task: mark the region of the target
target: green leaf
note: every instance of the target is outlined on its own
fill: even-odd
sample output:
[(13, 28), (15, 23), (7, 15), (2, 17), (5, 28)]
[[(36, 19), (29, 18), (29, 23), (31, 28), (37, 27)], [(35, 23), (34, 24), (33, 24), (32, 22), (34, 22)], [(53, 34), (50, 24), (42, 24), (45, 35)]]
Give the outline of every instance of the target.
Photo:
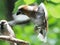
[(56, 39), (57, 37), (56, 33), (52, 33), (52, 32), (47, 36), (52, 39)]
[(60, 0), (51, 0), (51, 1), (56, 3), (60, 3)]
[(13, 12), (14, 13), (16, 13), (18, 11), (18, 7), (25, 4), (26, 3), (22, 0), (18, 0), (15, 4), (15, 6)]
[(48, 4), (47, 7), (47, 9), (53, 17), (58, 18), (60, 18), (60, 5), (58, 5)]
[(35, 2), (37, 0), (25, 0), (23, 1), (27, 4), (31, 4)]

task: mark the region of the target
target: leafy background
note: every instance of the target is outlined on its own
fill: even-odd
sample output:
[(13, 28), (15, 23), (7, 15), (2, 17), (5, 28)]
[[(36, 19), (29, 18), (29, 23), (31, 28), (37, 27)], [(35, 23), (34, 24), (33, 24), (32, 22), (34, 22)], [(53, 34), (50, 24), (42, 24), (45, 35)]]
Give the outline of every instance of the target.
[[(60, 45), (60, 0), (41, 0), (43, 1), (39, 0), (18, 0), (14, 3), (14, 7), (12, 12), (13, 14), (17, 12), (18, 7), (21, 5), (25, 5), (26, 4), (27, 5), (35, 3), (39, 4), (38, 5), (42, 2), (44, 3), (47, 9), (48, 13), (48, 31), (47, 35), (48, 39), (47, 38), (47, 43), (44, 43), (40, 41), (37, 37), (36, 33), (34, 31), (34, 24), (31, 22), (27, 24), (16, 25), (12, 27), (16, 35), (16, 38), (28, 41), (29, 43), (30, 41), (30, 45)], [(12, 16), (10, 15), (9, 14), (8, 12), (11, 10), (7, 8), (7, 3), (11, 3), (12, 0), (0, 0), (0, 20), (4, 19), (8, 20), (8, 17), (6, 16)], [(9, 43), (5, 41), (1, 40), (0, 43), (0, 45), (9, 45)], [(8, 6), (10, 6), (9, 4)], [(11, 18), (12, 17), (10, 17), (10, 18)]]

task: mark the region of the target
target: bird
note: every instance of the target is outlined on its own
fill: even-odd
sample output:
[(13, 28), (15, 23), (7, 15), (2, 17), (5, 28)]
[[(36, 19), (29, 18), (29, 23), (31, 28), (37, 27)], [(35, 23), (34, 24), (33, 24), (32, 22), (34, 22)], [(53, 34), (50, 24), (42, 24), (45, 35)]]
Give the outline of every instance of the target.
[(16, 16), (21, 15), (19, 14), (23, 14), (29, 17), (32, 22), (33, 22), (35, 26), (34, 30), (38, 35), (38, 37), (41, 41), (46, 42), (47, 38), (47, 33), (48, 27), (47, 23), (48, 25), (47, 14), (47, 10), (44, 4), (45, 3), (40, 3), (40, 5), (38, 6), (33, 5), (35, 6), (32, 5), (22, 5), (18, 7), (18, 12), (17, 10)]

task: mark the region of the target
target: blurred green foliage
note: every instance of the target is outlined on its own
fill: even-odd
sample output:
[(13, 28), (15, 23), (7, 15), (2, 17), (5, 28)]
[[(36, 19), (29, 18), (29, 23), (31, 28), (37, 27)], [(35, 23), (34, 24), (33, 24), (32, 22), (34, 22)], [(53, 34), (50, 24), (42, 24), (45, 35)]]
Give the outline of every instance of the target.
[[(30, 41), (30, 45), (43, 45), (41, 44), (46, 45), (60, 45), (60, 0), (47, 0), (49, 1), (45, 0), (42, 0), (42, 3), (43, 1), (47, 9), (48, 13), (48, 31), (47, 35), (48, 39), (47, 38), (47, 43), (44, 43), (40, 41), (37, 37), (36, 33), (34, 31), (34, 25), (31, 21), (29, 24), (26, 24), (16, 25), (12, 27), (16, 35), (16, 38), (28, 41), (29, 43)], [(39, 5), (41, 2), (41, 0), (18, 0), (17, 2), (16, 0), (15, 6), (13, 12), (14, 13), (16, 13), (18, 8), (20, 5), (24, 5), (27, 4), (28, 5), (32, 3), (37, 3)], [(0, 20), (5, 19), (6, 19), (7, 10), (6, 7), (6, 1), (4, 0), (0, 0)], [(2, 41), (0, 41), (0, 45), (8, 45), (8, 42)]]

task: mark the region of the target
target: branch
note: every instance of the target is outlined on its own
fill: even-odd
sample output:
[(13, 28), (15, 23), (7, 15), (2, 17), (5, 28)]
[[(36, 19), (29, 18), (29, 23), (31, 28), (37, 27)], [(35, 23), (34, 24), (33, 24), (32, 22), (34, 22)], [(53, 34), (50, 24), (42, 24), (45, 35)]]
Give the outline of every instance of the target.
[(24, 45), (28, 45), (30, 44), (26, 41), (25, 41), (18, 39), (8, 36), (1, 35), (0, 38), (0, 39), (9, 41), (14, 42), (18, 44)]

